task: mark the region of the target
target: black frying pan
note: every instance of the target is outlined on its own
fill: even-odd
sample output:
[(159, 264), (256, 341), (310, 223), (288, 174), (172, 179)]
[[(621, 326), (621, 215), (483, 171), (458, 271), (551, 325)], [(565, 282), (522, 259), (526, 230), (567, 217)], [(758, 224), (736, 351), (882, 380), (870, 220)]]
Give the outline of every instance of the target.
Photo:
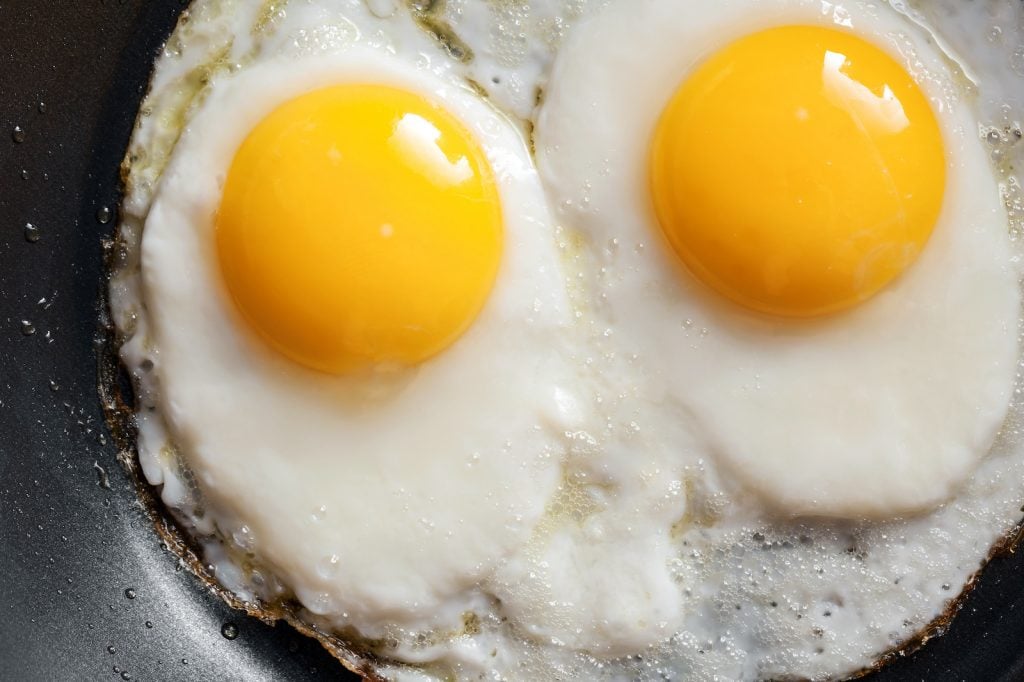
[[(117, 456), (117, 448), (105, 424), (97, 390), (98, 345), (103, 265), (102, 240), (113, 236), (119, 192), (118, 171), (153, 60), (186, 3), (182, 0), (88, 0), (56, 3), (28, 0), (0, 0), (0, 435), (0, 679), (55, 679), (257, 680), (354, 679), (316, 642), (283, 625), (272, 627), (229, 609), (162, 547)], [(1024, 680), (1024, 552), (995, 557), (946, 634), (869, 677), (873, 680)]]

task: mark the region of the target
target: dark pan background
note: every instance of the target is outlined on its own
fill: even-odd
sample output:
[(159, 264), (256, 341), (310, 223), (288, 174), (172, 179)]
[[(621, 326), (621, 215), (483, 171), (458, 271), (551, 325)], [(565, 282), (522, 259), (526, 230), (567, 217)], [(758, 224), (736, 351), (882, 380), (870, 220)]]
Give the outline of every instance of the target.
[[(129, 679), (144, 680), (353, 680), (319, 645), (283, 625), (271, 627), (230, 610), (164, 550), (138, 502), (104, 423), (97, 394), (96, 344), (99, 297), (103, 281), (101, 240), (112, 235), (117, 217), (104, 224), (98, 213), (103, 206), (116, 210), (119, 195), (118, 170), (153, 60), (186, 3), (182, 0), (0, 0), (0, 680)], [(1024, 550), (1015, 555), (994, 560), (948, 633), (913, 655), (895, 662), (871, 680), (1024, 680)], [(37, 225), (40, 239), (32, 244), (25, 237), (25, 223)], [(235, 640), (221, 635), (225, 623), (238, 627)], [(24, 141), (16, 142), (15, 125), (24, 129)]]

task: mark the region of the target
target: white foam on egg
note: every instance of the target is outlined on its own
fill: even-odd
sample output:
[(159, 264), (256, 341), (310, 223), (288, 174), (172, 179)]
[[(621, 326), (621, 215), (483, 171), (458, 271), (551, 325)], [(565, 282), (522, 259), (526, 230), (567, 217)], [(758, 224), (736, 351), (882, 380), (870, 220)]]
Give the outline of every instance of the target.
[[(276, 599), (299, 590), (307, 607), (302, 617), (326, 630), (353, 625), (370, 635), (380, 634), (381, 673), (392, 679), (503, 679), (615, 680), (813, 678), (839, 677), (871, 664), (882, 652), (907, 640), (944, 609), (978, 567), (994, 541), (1017, 521), (1022, 500), (1021, 407), (1017, 403), (990, 453), (951, 501), (915, 518), (880, 521), (784, 521), (775, 515), (707, 451), (683, 408), (651, 410), (651, 401), (668, 402), (664, 368), (639, 353), (629, 328), (607, 316), (610, 295), (594, 286), (614, 273), (608, 262), (652, 253), (652, 241), (613, 236), (606, 241), (582, 240), (573, 230), (556, 230), (562, 261), (539, 257), (548, 271), (526, 286), (541, 289), (527, 307), (536, 329), (574, 318), (574, 336), (533, 350), (519, 385), (533, 384), (509, 410), (537, 429), (522, 446), (553, 444), (561, 452), (531, 463), (533, 474), (516, 471), (496, 496), (522, 492), (523, 518), (467, 552), (432, 563), (404, 552), (379, 577), (398, 591), (384, 590), (375, 574), (359, 584), (337, 583), (348, 559), (310, 535), (304, 567), (296, 554), (277, 563), (272, 536), (294, 530), (293, 544), (308, 529), (335, 522), (338, 505), (310, 504), (276, 531), (277, 516), (258, 525), (236, 511), (256, 502), (280, 511), (278, 479), (291, 488), (287, 469), (270, 483), (247, 462), (237, 470), (214, 472), (214, 483), (239, 475), (264, 495), (236, 502), (202, 494), (202, 478), (173, 428), (164, 381), (166, 354), (142, 294), (139, 260), (143, 225), (179, 134), (195, 140), (201, 113), (221, 87), (264, 63), (276, 64), (275, 78), (313, 82), (318, 70), (284, 73), (286, 60), (305, 61), (326, 53), (344, 71), (344, 51), (394, 58), (380, 73), (396, 77), (399, 61), (452, 86), (451, 96), (460, 99), (456, 79), (469, 78), (524, 128), (542, 85), (550, 99), (567, 86), (547, 78), (557, 48), (604, 0), (447, 0), (435, 12), (476, 55), (469, 64), (457, 64), (420, 30), (398, 0), (292, 0), (288, 2), (198, 0), (162, 55), (132, 143), (120, 262), (111, 278), (112, 313), (125, 339), (121, 355), (137, 381), (141, 468), (187, 531), (197, 537), (221, 584), (244, 599)], [(469, 476), (458, 490), (447, 480), (425, 505), (453, 505), (432, 518), (462, 516), (476, 523), (481, 505), (470, 503), (495, 483)], [(679, 321), (681, 353), (716, 343), (717, 331), (695, 315)], [(859, 23), (867, 4), (799, 2), (800, 7)], [(596, 51), (623, 58), (650, 38), (635, 41), (619, 32)], [(589, 206), (599, 197), (592, 178), (573, 186), (576, 207)], [(470, 554), (500, 555), (489, 567), (465, 569)], [(393, 508), (383, 518), (355, 515), (368, 533), (395, 516)], [(486, 117), (486, 134), (498, 142), (508, 121)], [(910, 50), (921, 37), (906, 23), (898, 38)], [(982, 95), (995, 92), (984, 63), (977, 69)], [(327, 470), (345, 477), (353, 473), (342, 460), (327, 458)], [(563, 383), (557, 357), (567, 358), (577, 374)], [(972, 28), (960, 6), (948, 27)], [(773, 2), (751, 2), (751, 16), (773, 11)], [(487, 462), (491, 473), (508, 474), (508, 460)], [(385, 553), (391, 548), (372, 537), (365, 548)], [(435, 456), (400, 474), (413, 479)], [(402, 598), (415, 592), (421, 604), (411, 610)], [(866, 9), (870, 16), (889, 17), (885, 6)], [(455, 388), (481, 384), (478, 371)], [(172, 408), (191, 409), (180, 390)], [(488, 352), (478, 356), (480, 368), (496, 359)], [(505, 161), (520, 170), (525, 161), (513, 155)], [(212, 306), (201, 294), (189, 305)], [(563, 284), (571, 297), (555, 301)], [(520, 267), (541, 265), (530, 255)], [(538, 234), (551, 227), (544, 215)], [(497, 341), (518, 346), (518, 338)]]

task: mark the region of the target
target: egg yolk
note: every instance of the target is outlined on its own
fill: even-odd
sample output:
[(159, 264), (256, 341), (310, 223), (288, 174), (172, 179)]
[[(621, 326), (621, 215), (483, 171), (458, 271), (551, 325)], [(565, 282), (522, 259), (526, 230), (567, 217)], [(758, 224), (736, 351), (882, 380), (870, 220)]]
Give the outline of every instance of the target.
[(787, 26), (757, 32), (732, 43), (699, 65), (676, 91), (662, 115), (652, 141), (650, 161), (651, 190), (658, 221), (673, 250), (698, 279), (739, 304), (765, 313), (795, 317), (815, 316), (846, 309), (871, 297), (912, 264), (924, 247), (939, 216), (945, 187), (945, 163), (942, 136), (930, 103), (908, 73), (881, 49), (849, 33), (823, 27)]
[(466, 331), (483, 306), (493, 286), (501, 256), (503, 233), (501, 205), (493, 172), (476, 138), (444, 108), (415, 93), (378, 85), (341, 85), (314, 91), (279, 106), (253, 129), (236, 153), (226, 179), (215, 228), (218, 257), (226, 287), (244, 317), (277, 351), (310, 368), (336, 374), (374, 363), (416, 364), (445, 349)]

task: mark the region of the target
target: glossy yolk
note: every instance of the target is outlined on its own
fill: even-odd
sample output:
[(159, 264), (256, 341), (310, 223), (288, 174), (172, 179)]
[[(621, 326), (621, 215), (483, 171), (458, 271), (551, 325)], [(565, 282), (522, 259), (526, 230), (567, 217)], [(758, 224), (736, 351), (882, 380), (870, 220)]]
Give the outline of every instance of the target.
[(412, 92), (376, 85), (344, 85), (311, 92), (281, 106), (260, 122), (245, 139), (230, 167), (216, 221), (216, 246), (226, 287), (248, 323), (277, 351), (310, 368), (337, 373), (374, 363), (416, 364), (447, 348), (468, 328), (485, 303), (495, 280), (502, 251), (502, 213), (494, 175), (477, 141), (462, 124), (437, 104)]
[(864, 302), (910, 266), (927, 243), (941, 209), (945, 185), (945, 159), (941, 132), (929, 102), (909, 74), (881, 49), (844, 31), (808, 26), (786, 26), (752, 34), (725, 47), (697, 67), (675, 93), (663, 113), (652, 142), (650, 164), (652, 193), (659, 224), (672, 247), (694, 276), (737, 303), (772, 315), (807, 317), (833, 312)]

